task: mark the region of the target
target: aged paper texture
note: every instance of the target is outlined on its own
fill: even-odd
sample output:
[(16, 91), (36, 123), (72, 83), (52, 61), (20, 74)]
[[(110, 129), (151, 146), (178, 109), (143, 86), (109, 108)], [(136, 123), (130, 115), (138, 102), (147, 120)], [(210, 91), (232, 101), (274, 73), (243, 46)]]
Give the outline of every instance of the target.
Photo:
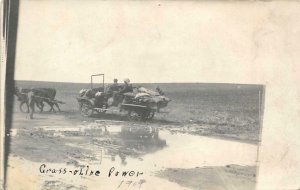
[[(300, 127), (300, 85), (300, 56), (300, 6), (299, 1), (213, 1), (140, 1), (46, 0), (42, 1), (20, 0), (19, 6), (16, 51), (14, 63), (14, 81), (7, 86), (14, 94), (11, 112), (12, 119), (6, 139), (9, 144), (8, 161), (4, 167), (6, 176), (5, 189), (129, 189), (202, 189), (217, 190), (226, 189), (259, 190), (274, 189), (287, 190), (300, 188), (299, 170), (300, 166)], [(1, 117), (1, 128), (5, 118)]]

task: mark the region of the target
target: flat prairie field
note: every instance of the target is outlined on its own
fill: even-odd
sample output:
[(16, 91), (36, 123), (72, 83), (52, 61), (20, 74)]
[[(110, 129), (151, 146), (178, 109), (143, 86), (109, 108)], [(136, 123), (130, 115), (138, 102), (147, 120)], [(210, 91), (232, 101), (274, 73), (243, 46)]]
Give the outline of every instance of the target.
[[(162, 113), (156, 113), (152, 123), (160, 125), (175, 132), (188, 133), (198, 135), (217, 137), (247, 142), (255, 144), (259, 142), (260, 126), (260, 122), (263, 112), (263, 86), (259, 85), (226, 84), (202, 83), (147, 83), (143, 84), (139, 83), (132, 86), (143, 86), (153, 90), (158, 86), (162, 89), (166, 96), (172, 100), (167, 107), (162, 110)], [(27, 81), (16, 81), (15, 85), (21, 88), (41, 87), (46, 88), (55, 88), (57, 92), (56, 99), (66, 103), (60, 106), (63, 112), (55, 114), (61, 114), (72, 118), (83, 119), (80, 115), (76, 98), (81, 89), (89, 89), (91, 84), (85, 83), (67, 83), (49, 82)], [(124, 113), (112, 112), (108, 111), (106, 115), (100, 115), (93, 117), (97, 119), (125, 120)], [(18, 103), (17, 99), (15, 102), (14, 111), (19, 112)], [(101, 86), (101, 84), (94, 83), (94, 87)]]
[[(91, 117), (85, 117), (80, 114), (77, 99), (80, 89), (90, 89), (90, 84), (23, 81), (16, 81), (17, 88), (56, 88), (56, 99), (63, 102), (60, 106), (61, 112), (49, 112), (50, 107), (46, 104), (43, 112), (36, 111), (31, 119), (19, 109), (20, 102), (15, 98), (12, 116), (12, 124), (9, 144), (8, 173), (7, 189), (78, 189), (82, 190), (91, 189), (128, 189), (128, 183), (139, 184), (134, 189), (207, 189), (214, 190), (229, 189), (254, 190), (256, 182), (257, 160), (257, 149), (259, 144), (263, 102), (264, 86), (255, 85), (186, 83), (133, 84), (133, 86), (143, 86), (150, 89), (155, 89), (158, 85), (164, 92), (166, 97), (171, 99), (167, 107), (162, 109), (160, 113), (156, 113), (153, 119), (147, 122), (135, 121), (129, 121), (125, 111), (120, 112), (119, 107), (112, 107), (104, 114), (96, 114)], [(134, 174), (135, 178), (130, 178), (117, 175), (122, 172)]]

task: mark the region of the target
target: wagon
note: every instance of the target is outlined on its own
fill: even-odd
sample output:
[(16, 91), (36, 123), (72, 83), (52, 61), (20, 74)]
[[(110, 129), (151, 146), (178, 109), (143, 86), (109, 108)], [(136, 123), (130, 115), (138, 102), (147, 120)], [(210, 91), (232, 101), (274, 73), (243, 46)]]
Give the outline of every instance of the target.
[[(117, 92), (110, 92), (105, 88), (104, 83), (104, 74), (96, 74), (91, 76), (90, 89), (84, 89), (80, 91), (79, 96), (77, 100), (79, 104), (79, 108), (81, 115), (88, 117), (92, 116), (95, 113), (100, 113), (104, 114), (106, 111), (111, 110), (112, 107), (116, 107), (122, 112), (127, 112), (127, 116), (129, 120), (137, 120), (144, 121), (152, 119), (154, 117), (156, 110), (155, 103), (141, 99), (136, 99), (132, 93), (127, 93), (121, 94)], [(102, 84), (99, 88), (94, 88), (94, 84), (93, 81), (94, 77), (102, 77)]]

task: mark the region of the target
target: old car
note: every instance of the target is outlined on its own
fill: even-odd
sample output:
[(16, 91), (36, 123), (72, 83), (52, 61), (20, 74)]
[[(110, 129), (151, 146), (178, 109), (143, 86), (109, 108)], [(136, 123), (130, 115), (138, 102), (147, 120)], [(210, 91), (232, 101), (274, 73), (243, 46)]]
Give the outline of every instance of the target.
[[(96, 112), (100, 113), (104, 113), (112, 107), (117, 107), (121, 111), (126, 111), (129, 120), (140, 120), (144, 121), (152, 119), (157, 111), (158, 111), (162, 101), (165, 101), (164, 106), (171, 100), (167, 98), (158, 98), (163, 96), (158, 95), (154, 95), (145, 91), (145, 88), (135, 87), (133, 92), (121, 93), (117, 91), (113, 92), (109, 90), (109, 86), (104, 86), (104, 74), (96, 74), (91, 76), (91, 80), (90, 89), (82, 89), (79, 93), (79, 97), (77, 97), (78, 102), (80, 111), (83, 116), (92, 116)], [(102, 83), (100, 87), (94, 88), (95, 86), (93, 80), (94, 77), (102, 77)]]

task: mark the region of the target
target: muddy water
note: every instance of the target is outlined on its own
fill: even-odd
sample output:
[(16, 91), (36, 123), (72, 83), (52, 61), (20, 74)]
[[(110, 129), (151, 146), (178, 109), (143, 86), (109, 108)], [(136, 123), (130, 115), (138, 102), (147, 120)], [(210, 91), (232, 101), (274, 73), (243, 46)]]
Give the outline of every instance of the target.
[[(57, 126), (43, 127), (44, 131), (51, 130), (55, 130), (54, 135), (63, 136), (63, 132), (75, 132), (87, 134), (87, 132), (91, 132), (95, 136), (109, 132), (105, 139), (115, 139), (122, 140), (122, 142), (112, 143), (110, 147), (97, 143), (92, 146), (88, 144), (72, 144), (74, 146), (86, 148), (94, 151), (98, 161), (100, 160), (102, 164), (130, 168), (138, 168), (144, 171), (156, 171), (163, 168), (190, 168), (210, 166), (223, 166), (231, 164), (242, 165), (256, 165), (257, 151), (257, 146), (250, 144), (205, 137), (179, 133), (175, 134), (171, 133), (167, 130), (159, 130), (154, 127), (148, 126), (141, 126), (147, 128), (141, 131), (136, 131), (120, 124), (113, 124), (105, 125), (94, 124), (90, 125), (82, 125), (75, 127), (61, 127)], [(127, 132), (134, 135), (127, 138), (123, 135), (121, 135), (124, 128), (127, 129)], [(158, 137), (149, 137), (153, 129), (157, 130)], [(140, 128), (140, 126), (133, 126), (137, 128)], [(101, 163), (96, 161), (92, 163)]]
[[(154, 170), (160, 167), (171, 168), (188, 168), (208, 166), (222, 166), (230, 164), (245, 165), (256, 165), (257, 151), (257, 146), (249, 144), (236, 142), (204, 137), (185, 134), (172, 134), (167, 131), (160, 131), (160, 137), (166, 140), (167, 146), (163, 149), (152, 154), (145, 155), (143, 158), (144, 163), (148, 168), (152, 168)], [(133, 166), (138, 163), (134, 160), (130, 161), (127, 162)]]
[[(79, 162), (75, 165), (68, 165), (60, 163), (45, 163), (47, 167), (56, 168), (65, 168), (72, 169), (87, 165), (91, 168), (102, 171), (100, 177), (94, 177), (62, 175), (44, 174), (39, 173), (39, 168), (42, 163), (20, 160), (14, 162), (23, 162), (24, 171), (33, 171), (29, 173), (36, 173), (40, 183), (38, 189), (45, 188), (45, 183), (52, 182), (62, 181), (67, 184), (71, 184), (81, 188), (82, 184), (88, 189), (98, 189), (98, 187), (107, 187), (104, 189), (117, 189), (123, 179), (136, 181), (145, 180), (147, 184), (140, 189), (152, 189), (151, 187), (157, 187), (153, 189), (164, 189), (164, 187), (174, 189), (183, 189), (183, 187), (174, 182), (159, 178), (155, 176), (155, 172), (163, 170), (166, 168), (190, 168), (212, 166), (223, 166), (231, 164), (250, 166), (256, 165), (257, 151), (257, 146), (250, 144), (192, 135), (179, 133), (174, 134), (166, 130), (161, 130), (150, 125), (125, 125), (121, 123), (108, 124), (98, 123), (66, 127), (56, 126), (38, 126), (39, 130), (42, 129), (43, 133), (47, 136), (51, 135), (64, 140), (68, 146), (79, 147), (93, 152), (92, 160), (88, 157), (75, 159)], [(142, 176), (131, 178), (114, 175), (118, 172), (127, 171), (143, 172)], [(109, 178), (108, 175), (112, 167), (116, 168)], [(14, 131), (14, 136), (17, 136), (18, 131)], [(119, 189), (129, 189), (120, 187)]]

